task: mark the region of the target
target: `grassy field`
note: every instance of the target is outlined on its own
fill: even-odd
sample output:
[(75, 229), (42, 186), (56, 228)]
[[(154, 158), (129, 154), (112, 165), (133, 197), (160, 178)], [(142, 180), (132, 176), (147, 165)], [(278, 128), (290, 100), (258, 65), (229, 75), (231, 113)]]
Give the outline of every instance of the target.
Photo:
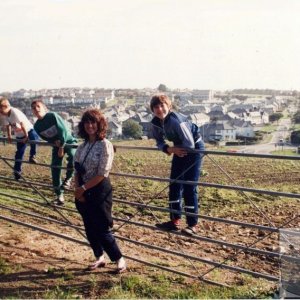
[[(77, 263), (86, 264), (90, 254), (90, 248), (72, 244), (41, 234), (5, 222), (2, 227), (2, 250), (0, 260), (0, 273), (5, 280), (0, 292), (0, 298), (170, 298), (174, 299), (201, 298), (262, 298), (271, 297), (278, 288), (278, 283), (256, 278), (248, 275), (217, 268), (211, 271), (205, 278), (229, 286), (217, 287), (196, 279), (190, 279), (180, 275), (162, 271), (154, 266), (147, 266), (129, 260), (129, 270), (125, 275), (117, 276), (106, 270), (93, 273), (79, 272)], [(142, 178), (111, 175), (114, 191), (114, 217), (119, 218), (115, 223), (116, 228), (123, 226), (116, 234), (129, 240), (177, 251), (218, 262), (226, 260), (226, 264), (272, 275), (279, 276), (279, 264), (278, 260), (232, 249), (189, 237), (175, 236), (125, 222), (128, 220), (147, 225), (152, 225), (163, 220), (168, 220), (168, 213), (149, 209), (138, 209), (133, 203), (144, 203), (162, 208), (167, 207), (168, 183)], [(300, 193), (299, 182), (299, 161), (210, 155), (204, 158), (201, 182), (244, 187), (292, 193)], [(268, 226), (280, 226), (289, 220), (295, 219), (287, 227), (299, 227), (299, 200), (284, 197), (199, 186), (199, 199), (201, 215), (215, 217)], [(153, 141), (114, 142), (117, 148), (112, 172), (164, 178), (168, 178), (170, 168), (171, 158), (160, 152), (121, 149), (120, 145), (153, 147)], [(184, 258), (120, 240), (121, 247), (126, 255), (155, 264), (197, 276), (209, 271), (212, 266), (196, 261), (192, 262)], [(250, 245), (265, 234), (258, 230), (200, 219), (200, 235), (207, 238), (243, 245)], [(10, 197), (14, 195), (44, 201), (37, 193), (13, 181), (0, 180), (0, 193), (6, 193), (10, 196), (0, 195), (0, 204), (60, 220), (61, 218), (53, 208), (48, 206), (41, 206)], [(43, 167), (24, 164), (23, 172), (28, 180), (50, 185), (50, 170)], [(1, 213), (11, 217), (17, 217), (40, 226), (59, 230), (59, 226), (42, 220), (38, 221), (3, 209)], [(258, 249), (275, 251), (278, 247), (278, 234), (273, 234), (255, 245)], [(21, 289), (24, 282), (20, 280), (20, 274), (27, 273), (30, 268), (34, 269), (32, 276), (40, 275), (30, 291)], [(48, 164), (50, 159), (50, 148), (40, 146), (38, 156), (39, 162)], [(9, 145), (1, 148), (1, 156), (13, 157), (14, 145)], [(76, 212), (63, 212), (75, 225), (82, 222)], [(0, 176), (11, 177), (11, 170), (1, 161)], [(54, 196), (51, 190), (40, 187), (39, 191), (49, 200)], [(66, 194), (67, 208), (74, 209), (73, 197), (70, 192)], [(79, 234), (65, 227), (64, 232), (77, 239)], [(49, 257), (60, 260), (56, 263), (48, 261)], [(13, 282), (14, 289), (9, 289), (7, 284)], [(24, 252), (27, 248), (31, 254), (25, 255)]]

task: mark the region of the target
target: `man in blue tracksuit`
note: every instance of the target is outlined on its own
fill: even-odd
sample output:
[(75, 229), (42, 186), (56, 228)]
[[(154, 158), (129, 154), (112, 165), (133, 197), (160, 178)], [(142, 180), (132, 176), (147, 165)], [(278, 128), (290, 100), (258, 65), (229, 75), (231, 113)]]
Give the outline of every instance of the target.
[[(152, 132), (157, 144), (158, 148), (169, 155), (173, 154), (170, 179), (174, 179), (188, 181), (197, 181), (199, 179), (203, 153), (191, 153), (188, 149), (193, 149), (204, 150), (204, 144), (197, 126), (188, 120), (187, 117), (179, 113), (171, 111), (172, 104), (169, 98), (165, 95), (154, 95), (150, 102), (150, 108), (154, 115), (152, 122)], [(167, 230), (179, 230), (181, 216), (182, 204), (181, 198), (183, 196), (185, 204), (184, 208), (186, 212), (191, 213), (198, 214), (198, 190), (197, 185), (192, 185), (176, 183), (171, 183), (169, 191), (169, 206), (171, 210), (176, 210), (176, 213), (170, 212), (170, 221), (157, 224), (157, 227)], [(181, 231), (190, 235), (197, 233), (198, 216), (186, 216), (187, 227)], [(173, 147), (166, 143), (166, 139), (173, 142)]]

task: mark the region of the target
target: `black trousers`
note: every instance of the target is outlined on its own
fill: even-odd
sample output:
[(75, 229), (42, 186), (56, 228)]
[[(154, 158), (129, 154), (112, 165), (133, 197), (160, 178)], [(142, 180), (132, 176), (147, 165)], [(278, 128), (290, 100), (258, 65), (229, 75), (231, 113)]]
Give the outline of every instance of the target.
[(96, 258), (102, 256), (104, 250), (112, 261), (118, 261), (122, 256), (122, 254), (113, 235), (110, 231), (113, 223), (111, 212), (112, 206), (112, 187), (109, 178), (104, 178), (99, 184), (91, 189), (88, 189), (84, 194), (85, 198), (85, 202), (75, 201), (76, 207), (79, 213), (81, 214), (83, 221), (87, 238)]

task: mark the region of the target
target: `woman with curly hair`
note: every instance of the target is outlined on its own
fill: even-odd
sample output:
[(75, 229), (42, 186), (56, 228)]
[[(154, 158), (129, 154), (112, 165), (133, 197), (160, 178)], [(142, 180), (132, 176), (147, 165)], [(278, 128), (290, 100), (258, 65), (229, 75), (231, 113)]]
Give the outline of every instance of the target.
[(113, 224), (112, 216), (111, 212), (112, 208), (112, 187), (109, 178), (109, 173), (111, 169), (114, 155), (114, 149), (112, 143), (105, 138), (108, 127), (107, 121), (99, 109), (92, 109), (85, 111), (78, 126), (79, 130), (79, 136), (86, 140), (78, 148), (75, 155), (75, 201), (76, 207), (83, 219), (84, 224), (87, 237), (96, 258), (96, 260), (89, 268), (90, 270), (105, 266), (104, 250), (111, 260), (117, 263), (117, 272), (123, 272), (126, 268), (126, 264), (121, 252), (111, 231)]

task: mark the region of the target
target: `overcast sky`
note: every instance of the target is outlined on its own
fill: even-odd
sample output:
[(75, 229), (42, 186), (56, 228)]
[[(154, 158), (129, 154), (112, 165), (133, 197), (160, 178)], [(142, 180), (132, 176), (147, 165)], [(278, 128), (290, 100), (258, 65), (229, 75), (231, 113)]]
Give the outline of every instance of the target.
[(157, 87), (161, 82), (171, 88), (188, 88), (221, 90), (239, 88), (300, 89), (300, 0), (294, 0), (0, 0), (0, 92), (17, 90), (21, 88), (32, 89), (70, 87), (129, 88)]

